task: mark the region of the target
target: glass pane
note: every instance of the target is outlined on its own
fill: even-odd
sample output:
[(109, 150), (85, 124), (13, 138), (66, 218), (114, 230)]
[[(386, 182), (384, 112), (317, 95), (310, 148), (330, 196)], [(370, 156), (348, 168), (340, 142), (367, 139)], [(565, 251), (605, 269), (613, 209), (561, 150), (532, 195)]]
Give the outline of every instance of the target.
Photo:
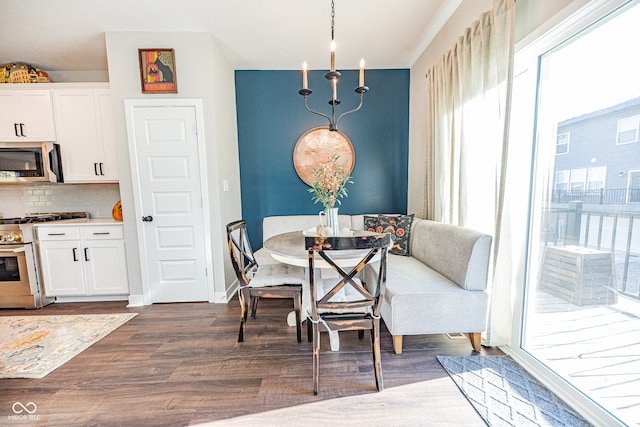
[(621, 144), (635, 142), (637, 141), (637, 137), (638, 127), (639, 123), (638, 116), (627, 118), (618, 120), (618, 143)]
[[(606, 18), (541, 57), (538, 106), (537, 141), (532, 206), (525, 317), (522, 348), (581, 392), (626, 424), (635, 425), (640, 419), (640, 291), (640, 205), (632, 187), (638, 188), (640, 176), (640, 143), (636, 143), (637, 121), (627, 119), (640, 115), (640, 57), (637, 53), (640, 36), (640, 6), (635, 3)], [(570, 150), (559, 148), (570, 142)]]
[(19, 177), (32, 177), (43, 176), (42, 149), (38, 148), (2, 148), (0, 154), (0, 171), (12, 173)]
[(569, 147), (570, 135), (565, 133), (566, 134), (558, 134), (557, 139), (556, 154), (564, 154), (568, 153), (569, 149)]
[(0, 283), (5, 282), (16, 282), (20, 281), (20, 273), (18, 259), (16, 256), (0, 256)]

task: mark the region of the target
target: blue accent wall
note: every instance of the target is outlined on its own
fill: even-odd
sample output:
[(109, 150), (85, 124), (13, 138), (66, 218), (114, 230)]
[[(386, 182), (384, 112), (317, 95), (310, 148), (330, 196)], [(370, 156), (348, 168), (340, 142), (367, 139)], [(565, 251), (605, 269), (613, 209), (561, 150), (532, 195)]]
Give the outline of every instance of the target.
[[(304, 106), (303, 97), (297, 94), (302, 85), (302, 71), (268, 71), (238, 70), (235, 74), (242, 210), (254, 250), (262, 246), (262, 219), (267, 216), (317, 214), (323, 207), (313, 203), (307, 185), (298, 177), (293, 164), (293, 152), (298, 139), (309, 129), (328, 125), (328, 120), (307, 111)], [(353, 184), (348, 185), (348, 197), (341, 199), (340, 214), (356, 214), (386, 212), (406, 213), (407, 201), (409, 111), (409, 85), (410, 73), (408, 69), (366, 70), (364, 83), (371, 89), (365, 94), (362, 110), (343, 117), (339, 123), (339, 129), (350, 139), (355, 151), (355, 165), (352, 174)], [(322, 71), (310, 71), (308, 81), (313, 94), (308, 97), (309, 107), (326, 114), (330, 113), (331, 88)], [(358, 70), (344, 70), (338, 86), (338, 113), (357, 107), (359, 96), (353, 91), (358, 83)]]

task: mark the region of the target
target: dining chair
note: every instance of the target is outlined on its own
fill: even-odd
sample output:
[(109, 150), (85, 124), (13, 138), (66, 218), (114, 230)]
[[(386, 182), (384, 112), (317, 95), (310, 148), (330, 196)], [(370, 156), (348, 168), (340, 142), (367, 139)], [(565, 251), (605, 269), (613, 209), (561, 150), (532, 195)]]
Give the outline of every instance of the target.
[(297, 336), (297, 341), (301, 343), (301, 304), (302, 284), (305, 279), (304, 268), (281, 263), (259, 266), (255, 258), (248, 236), (246, 225), (246, 221), (241, 219), (230, 223), (226, 225), (229, 252), (234, 270), (239, 284), (238, 295), (241, 307), (241, 320), (238, 341), (243, 343), (249, 307), (251, 303), (251, 317), (255, 318), (258, 300), (262, 298), (292, 298), (293, 302), (296, 320)]
[[(384, 292), (386, 280), (387, 250), (391, 243), (391, 236), (386, 233), (368, 233), (364, 236), (336, 237), (305, 237), (305, 246), (308, 252), (309, 271), (311, 272), (303, 290), (303, 304), (308, 318), (311, 322), (313, 347), (313, 392), (317, 395), (319, 379), (320, 331), (327, 331), (330, 335), (342, 331), (358, 330), (360, 338), (365, 330), (369, 330), (371, 334), (371, 343), (376, 384), (378, 391), (383, 390), (380, 348), (380, 300)], [(322, 268), (329, 268), (335, 272), (334, 277), (325, 277), (331, 274), (320, 274), (315, 270), (323, 260)], [(368, 274), (363, 274), (366, 266)]]

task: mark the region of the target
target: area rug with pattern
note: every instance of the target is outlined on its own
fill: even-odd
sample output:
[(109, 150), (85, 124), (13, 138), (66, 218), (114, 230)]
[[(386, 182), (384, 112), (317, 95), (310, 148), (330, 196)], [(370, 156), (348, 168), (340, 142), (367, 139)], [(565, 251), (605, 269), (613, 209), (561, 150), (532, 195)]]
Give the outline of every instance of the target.
[(137, 313), (118, 313), (114, 314), (76, 315), (0, 317), (0, 378), (42, 378), (80, 353), (137, 315)]
[(468, 356), (462, 357), (438, 356), (439, 361), (463, 393), (489, 426), (493, 427), (510, 426), (526, 427), (531, 426), (591, 426), (582, 417), (546, 388), (509, 356)]

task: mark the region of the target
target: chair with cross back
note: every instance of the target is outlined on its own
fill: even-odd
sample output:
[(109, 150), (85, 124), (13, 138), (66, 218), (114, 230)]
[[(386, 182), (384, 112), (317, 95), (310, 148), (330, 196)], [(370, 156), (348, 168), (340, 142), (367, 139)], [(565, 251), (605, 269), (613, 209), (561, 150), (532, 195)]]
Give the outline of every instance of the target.
[[(305, 237), (305, 246), (308, 252), (309, 268), (310, 274), (303, 290), (303, 306), (311, 326), (313, 346), (313, 392), (317, 395), (319, 378), (320, 331), (328, 331), (330, 336), (336, 336), (338, 331), (370, 331), (373, 362), (377, 389), (382, 391), (383, 387), (380, 348), (380, 302), (385, 289), (386, 277), (387, 249), (391, 243), (390, 234), (362, 232), (355, 236), (333, 237)], [(321, 268), (333, 270), (336, 274), (320, 274)]]
[(230, 223), (226, 226), (228, 242), (228, 248), (233, 266), (239, 285), (238, 294), (241, 307), (241, 320), (238, 341), (243, 343), (249, 309), (251, 305), (251, 317), (255, 318), (258, 300), (262, 298), (292, 298), (296, 319), (297, 341), (301, 343), (301, 300), (302, 284), (305, 279), (304, 268), (278, 263), (259, 266), (255, 258), (249, 240), (245, 220), (241, 219)]

